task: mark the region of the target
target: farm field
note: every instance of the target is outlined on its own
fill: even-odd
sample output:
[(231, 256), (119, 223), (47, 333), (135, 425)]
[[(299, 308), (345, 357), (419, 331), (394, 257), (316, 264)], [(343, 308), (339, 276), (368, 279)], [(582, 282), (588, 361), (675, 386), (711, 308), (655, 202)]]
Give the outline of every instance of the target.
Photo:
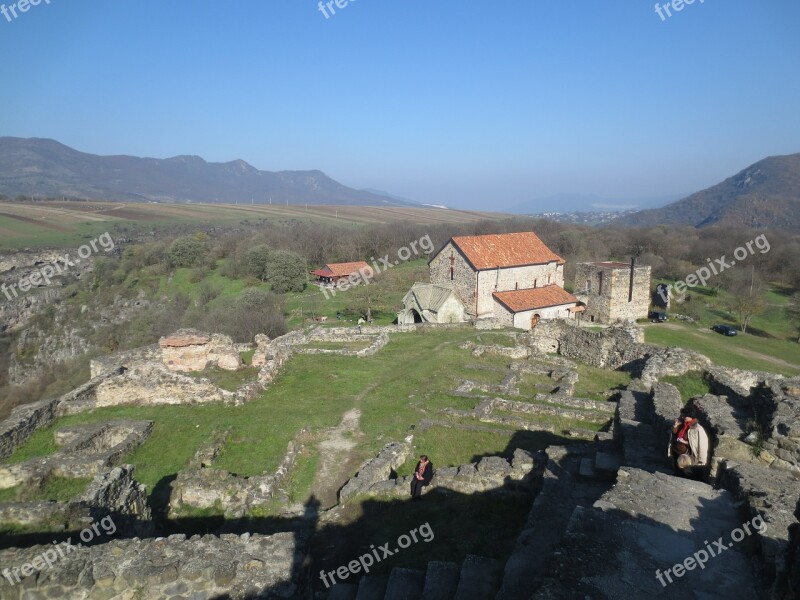
[(451, 223), (468, 223), (488, 219), (502, 219), (507, 214), (422, 207), (387, 207), (312, 205), (250, 205), (127, 203), (111, 202), (63, 202), (53, 201), (32, 203), (0, 202), (0, 249), (76, 246), (106, 231), (120, 234), (151, 231), (176, 225), (191, 224), (236, 225), (244, 222), (304, 220), (310, 222), (357, 226), (365, 224), (381, 224), (402, 221), (420, 224)]

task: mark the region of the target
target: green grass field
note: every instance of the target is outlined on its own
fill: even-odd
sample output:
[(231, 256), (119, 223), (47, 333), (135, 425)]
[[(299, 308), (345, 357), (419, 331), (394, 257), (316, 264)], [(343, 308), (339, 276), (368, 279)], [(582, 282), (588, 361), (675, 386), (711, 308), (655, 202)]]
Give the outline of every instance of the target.
[(719, 365), (743, 369), (765, 371), (791, 376), (800, 374), (800, 344), (787, 340), (759, 337), (749, 334), (740, 334), (734, 337), (726, 337), (711, 331), (708, 327), (690, 325), (685, 323), (672, 321), (668, 323), (646, 325), (645, 338), (647, 342), (665, 346), (678, 346), (700, 352)]
[[(344, 412), (357, 404), (364, 412), (360, 428), (367, 434), (361, 449), (365, 458), (371, 455), (381, 446), (376, 440), (400, 438), (429, 411), (455, 405), (471, 409), (471, 401), (448, 396), (468, 352), (457, 348), (458, 342), (475, 337), (474, 331), (467, 329), (429, 334), (394, 335), (383, 351), (367, 360), (354, 357), (297, 355), (289, 363), (277, 381), (256, 400), (242, 406), (212, 405), (140, 407), (132, 406), (102, 408), (92, 412), (62, 418), (52, 427), (38, 431), (9, 459), (14, 462), (52, 453), (55, 449), (52, 433), (61, 426), (120, 418), (156, 420), (151, 438), (126, 459), (137, 466), (137, 478), (151, 488), (163, 478), (184, 468), (198, 447), (212, 436), (215, 430), (231, 430), (231, 435), (216, 465), (243, 475), (254, 475), (275, 469), (291, 440), (304, 425), (316, 430), (338, 425)], [(435, 353), (438, 361), (421, 359)], [(442, 456), (439, 461), (449, 462), (455, 458)], [(417, 399), (408, 399), (413, 393)]]

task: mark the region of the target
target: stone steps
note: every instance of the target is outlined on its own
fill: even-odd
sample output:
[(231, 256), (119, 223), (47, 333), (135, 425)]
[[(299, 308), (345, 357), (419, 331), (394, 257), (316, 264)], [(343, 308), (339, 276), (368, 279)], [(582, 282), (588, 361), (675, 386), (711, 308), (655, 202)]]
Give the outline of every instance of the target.
[(468, 555), (462, 564), (458, 586), (453, 600), (492, 600), (502, 582), (503, 565), (498, 561), (490, 558)]
[(338, 583), (333, 585), (328, 596), (328, 600), (356, 600), (358, 588), (358, 586), (354, 584), (342, 583)]
[(382, 600), (385, 594), (388, 582), (388, 579), (384, 577), (372, 576), (367, 575), (361, 578), (358, 585), (356, 600)]
[(455, 595), (459, 584), (459, 580), (461, 572), (461, 566), (456, 563), (440, 561), (431, 561), (428, 565), (424, 587), (422, 595), (422, 600), (451, 600)]
[(652, 398), (646, 394), (622, 391), (615, 416), (615, 441), (622, 446), (624, 465), (652, 472), (672, 473), (666, 454), (667, 450), (666, 444), (662, 447), (663, 434), (650, 424), (655, 419)]
[[(730, 543), (732, 531), (742, 525), (743, 521), (738, 505), (729, 492), (716, 490), (704, 483), (623, 466), (618, 475), (618, 483), (601, 497), (592, 507), (578, 506), (574, 510), (559, 548), (558, 559), (550, 561), (547, 568), (549, 576), (543, 587), (531, 596), (535, 600), (565, 600), (575, 598), (648, 598), (654, 600), (670, 600), (676, 598), (724, 598), (728, 600), (742, 600), (762, 597), (747, 551), (747, 541), (738, 544)], [(672, 571), (677, 564), (687, 565), (687, 558), (702, 557), (699, 553), (721, 537), (725, 545), (723, 556), (708, 556), (701, 570), (696, 561), (677, 571)]]
[(421, 598), (425, 583), (425, 572), (420, 570), (396, 567), (391, 571), (383, 600), (418, 600)]
[(502, 585), (497, 595), (497, 600), (527, 600), (531, 595), (545, 580), (549, 571), (548, 563), (556, 552), (575, 508), (579, 506), (591, 506), (609, 487), (607, 483), (582, 476), (581, 465), (585, 460), (594, 461), (592, 448), (577, 448), (551, 447), (547, 449), (548, 461), (544, 474), (542, 488), (533, 505), (525, 528), (517, 540), (516, 546), (505, 567)]
[(443, 561), (431, 561), (424, 570), (397, 567), (393, 568), (388, 578), (369, 575), (363, 576), (357, 584), (337, 583), (329, 589), (327, 600), (493, 600), (502, 582), (503, 564), (495, 559), (472, 555), (468, 555), (461, 564)]

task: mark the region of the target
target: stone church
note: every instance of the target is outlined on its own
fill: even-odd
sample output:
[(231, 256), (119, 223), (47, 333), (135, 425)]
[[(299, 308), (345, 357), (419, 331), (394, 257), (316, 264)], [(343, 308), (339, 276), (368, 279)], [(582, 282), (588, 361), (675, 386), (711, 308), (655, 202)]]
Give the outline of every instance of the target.
[[(431, 284), (415, 284), (404, 299), (404, 309), (398, 315), (398, 323), (429, 322), (439, 323), (475, 319), (494, 319), (502, 324), (523, 329), (530, 329), (541, 319), (571, 319), (585, 309), (575, 297), (564, 289), (564, 259), (553, 252), (532, 232), (453, 237), (429, 261)], [(461, 313), (451, 304), (455, 298), (464, 307)]]

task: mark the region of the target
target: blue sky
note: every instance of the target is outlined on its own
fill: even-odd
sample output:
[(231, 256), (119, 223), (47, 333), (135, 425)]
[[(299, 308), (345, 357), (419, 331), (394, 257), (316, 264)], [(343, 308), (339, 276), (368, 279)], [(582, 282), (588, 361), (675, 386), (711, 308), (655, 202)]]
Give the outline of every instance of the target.
[(45, 0), (10, 22), (0, 15), (0, 135), (53, 138), (85, 152), (163, 157), (193, 153), (213, 162), (242, 158), (262, 170), (319, 168), (346, 185), (381, 189), (420, 201), (489, 210), (559, 193), (584, 193), (616, 198), (667, 196), (702, 189), (769, 155), (800, 152), (800, 2), (793, 0), (698, 0), (662, 22), (651, 0), (504, 0), (490, 3), (471, 0), (355, 0), (326, 20), (314, 0), (160, 0)]

